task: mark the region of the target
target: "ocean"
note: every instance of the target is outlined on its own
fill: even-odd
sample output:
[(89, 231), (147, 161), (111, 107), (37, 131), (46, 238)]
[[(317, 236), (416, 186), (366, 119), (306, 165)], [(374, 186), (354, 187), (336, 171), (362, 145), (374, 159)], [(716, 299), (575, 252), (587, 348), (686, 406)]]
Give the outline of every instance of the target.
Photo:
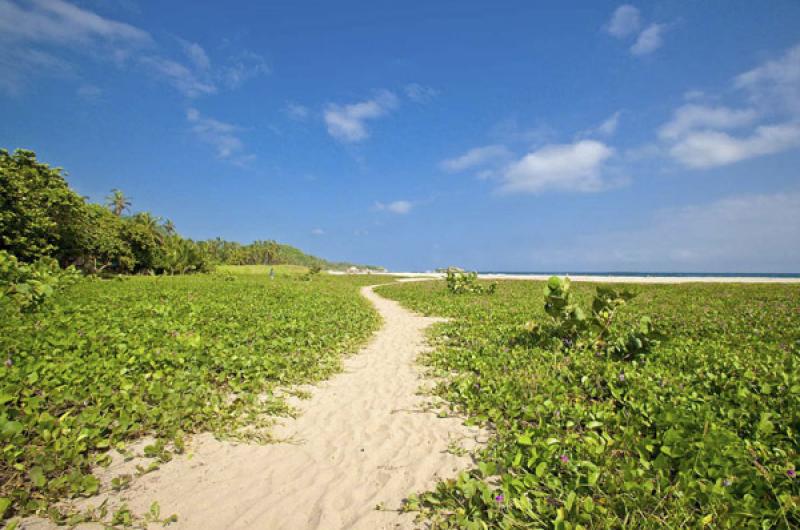
[(574, 271), (531, 271), (527, 272), (515, 271), (477, 271), (481, 274), (531, 275), (586, 276), (609, 276), (632, 277), (741, 277), (764, 278), (800, 278), (800, 273), (765, 273), (711, 272), (639, 272), (625, 271), (621, 272), (617, 271), (592, 272)]

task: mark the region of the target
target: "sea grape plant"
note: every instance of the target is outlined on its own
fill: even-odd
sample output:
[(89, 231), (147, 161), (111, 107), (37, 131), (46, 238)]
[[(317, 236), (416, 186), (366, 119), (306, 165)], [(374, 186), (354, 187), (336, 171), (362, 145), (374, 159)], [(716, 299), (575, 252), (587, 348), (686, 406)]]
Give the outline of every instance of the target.
[(531, 321), (523, 327), (537, 339), (544, 342), (552, 342), (566, 350), (590, 350), (598, 354), (605, 354), (622, 359), (629, 359), (650, 349), (655, 343), (654, 332), (651, 319), (647, 316), (642, 316), (637, 325), (624, 329), (617, 325), (618, 313), (636, 294), (628, 290), (620, 290), (613, 287), (598, 285), (591, 305), (591, 311), (588, 316), (573, 295), (570, 279), (552, 276), (544, 286), (544, 310), (551, 320), (544, 325)]
[(497, 286), (496, 281), (486, 285), (482, 285), (477, 282), (477, 272), (466, 272), (456, 267), (449, 267), (446, 271), (446, 281), (449, 292), (453, 294), (494, 294)]

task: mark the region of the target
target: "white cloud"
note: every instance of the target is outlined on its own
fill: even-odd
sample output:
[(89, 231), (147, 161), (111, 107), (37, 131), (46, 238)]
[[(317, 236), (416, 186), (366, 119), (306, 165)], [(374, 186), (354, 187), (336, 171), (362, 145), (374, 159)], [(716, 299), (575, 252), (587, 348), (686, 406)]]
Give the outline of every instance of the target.
[(661, 46), (663, 40), (662, 35), (665, 28), (664, 24), (652, 24), (640, 33), (635, 43), (631, 46), (630, 50), (633, 55), (639, 56), (651, 53)]
[(548, 145), (528, 154), (506, 168), (503, 174), (503, 183), (499, 191), (505, 192), (538, 193), (549, 189), (556, 190), (588, 192), (601, 190), (605, 185), (601, 177), (601, 171), (605, 162), (613, 155), (614, 150), (603, 143), (592, 140), (583, 140), (572, 144)]
[[(800, 45), (796, 45), (777, 59), (768, 61), (735, 77), (732, 85), (749, 98), (750, 106), (738, 109), (722, 106), (711, 106), (696, 104), (683, 105), (675, 111), (671, 120), (660, 128), (658, 133), (670, 155), (678, 162), (687, 167), (701, 169), (722, 166), (757, 157), (769, 155), (800, 147), (800, 55)], [(743, 132), (733, 135), (727, 131), (745, 128)]]
[(323, 229), (319, 228), (315, 228), (311, 230), (311, 234), (317, 236), (321, 236), (325, 234), (325, 232)]
[(209, 58), (203, 47), (196, 43), (178, 39), (186, 55), (197, 69), (202, 70), (208, 70), (212, 66)]
[(2, 69), (0, 76), (0, 90), (12, 95), (19, 94), (32, 77), (77, 77), (71, 64), (59, 55), (67, 51), (79, 51), (114, 60), (127, 57), (131, 50), (151, 44), (152, 40), (148, 33), (131, 25), (108, 19), (60, 0), (30, 0), (23, 2), (0, 0), (0, 65)]
[(689, 104), (680, 107), (675, 111), (671, 120), (660, 128), (658, 134), (663, 139), (676, 139), (693, 130), (710, 128), (726, 130), (740, 127), (751, 124), (757, 119), (758, 115), (754, 109), (732, 109), (724, 106), (712, 107), (694, 104)]
[(607, 136), (613, 135), (616, 131), (619, 123), (619, 118), (621, 113), (618, 111), (611, 116), (607, 119), (596, 129), (598, 133), (602, 135)]
[(147, 32), (128, 24), (108, 19), (60, 0), (32, 0), (26, 3), (27, 9), (23, 8), (20, 4), (6, 0), (0, 0), (0, 40), (24, 41), (29, 43), (90, 44), (99, 40), (123, 43), (147, 44), (152, 40)]
[(607, 137), (612, 136), (616, 131), (618, 127), (621, 114), (621, 111), (617, 111), (599, 125), (596, 127), (582, 131), (576, 137), (581, 138), (598, 136)]
[(285, 107), (284, 111), (290, 119), (297, 121), (303, 121), (307, 119), (310, 114), (310, 110), (306, 106), (292, 102), (288, 102)]
[(787, 123), (775, 125), (757, 127), (751, 136), (743, 138), (733, 137), (726, 133), (717, 131), (703, 131), (691, 133), (670, 148), (670, 154), (683, 165), (694, 168), (707, 168), (725, 165), (751, 158), (780, 152), (790, 148), (800, 146), (800, 124)]
[(73, 67), (65, 61), (48, 53), (35, 49), (24, 47), (12, 47), (0, 52), (0, 90), (12, 96), (18, 95), (22, 92), (28, 78), (43, 73), (56, 78), (65, 78), (76, 77)]
[(788, 111), (796, 115), (800, 114), (800, 43), (791, 48), (780, 58), (768, 61), (757, 67), (737, 76), (734, 82), (736, 87), (748, 91), (754, 103), (771, 109), (777, 106), (778, 111)]
[(440, 167), (445, 171), (454, 172), (462, 171), (486, 165), (486, 164), (509, 158), (512, 154), (504, 145), (488, 145), (471, 149), (462, 155), (454, 158), (445, 160), (440, 163)]
[(412, 209), (413, 205), (411, 202), (404, 200), (398, 200), (385, 204), (381, 202), (375, 202), (374, 208), (379, 211), (387, 211), (392, 213), (401, 214), (407, 214)]
[(192, 132), (202, 141), (212, 146), (218, 158), (228, 161), (241, 166), (254, 159), (254, 155), (244, 153), (244, 145), (238, 134), (242, 131), (240, 127), (202, 116), (199, 111), (193, 108), (189, 108), (186, 114), (187, 120), (191, 125)]
[(217, 92), (217, 88), (213, 82), (206, 78), (206, 76), (201, 77), (189, 68), (182, 64), (175, 61), (158, 56), (148, 56), (140, 58), (140, 62), (154, 74), (164, 80), (186, 96), (191, 98), (203, 95), (212, 94)]
[(357, 103), (345, 105), (330, 104), (324, 111), (324, 118), (329, 135), (340, 141), (352, 143), (361, 141), (369, 137), (365, 122), (384, 116), (397, 106), (397, 98), (392, 92), (382, 91), (375, 98)]
[(636, 40), (630, 48), (631, 55), (642, 56), (651, 53), (660, 47), (663, 41), (663, 34), (666, 29), (666, 25), (654, 23), (649, 24), (645, 29), (641, 30), (643, 23), (639, 9), (633, 6), (625, 4), (618, 7), (605, 27), (606, 32), (619, 39), (636, 36)]
[[(722, 198), (709, 203), (659, 210), (641, 229), (612, 233), (592, 233), (579, 238), (570, 245), (571, 251), (551, 251), (548, 265), (558, 267), (577, 262), (584, 263), (586, 268), (598, 270), (696, 271), (701, 272), (795, 272), (800, 269), (800, 246), (791, 244), (790, 241), (800, 241), (800, 192), (741, 195)], [(542, 249), (537, 249), (537, 255), (548, 254)]]
[(413, 101), (419, 103), (426, 103), (430, 101), (434, 98), (439, 95), (439, 91), (431, 87), (424, 86), (417, 83), (412, 83), (405, 86), (404, 89), (407, 97)]
[(618, 7), (614, 12), (606, 27), (606, 31), (614, 37), (621, 38), (634, 34), (639, 31), (641, 24), (641, 18), (639, 9), (631, 5), (626, 4)]
[(230, 57), (226, 65), (222, 67), (219, 73), (219, 77), (222, 83), (230, 89), (235, 89), (241, 86), (245, 82), (258, 76), (270, 74), (271, 70), (265, 59), (260, 55), (248, 50), (244, 50), (233, 56)]

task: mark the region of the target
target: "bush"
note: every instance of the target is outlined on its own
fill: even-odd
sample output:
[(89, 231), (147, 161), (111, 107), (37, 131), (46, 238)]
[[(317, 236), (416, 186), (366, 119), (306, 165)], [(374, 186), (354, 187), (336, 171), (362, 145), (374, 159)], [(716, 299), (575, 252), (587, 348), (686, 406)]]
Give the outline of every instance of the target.
[(446, 281), (448, 290), (454, 294), (494, 294), (497, 284), (493, 282), (487, 285), (482, 285), (477, 282), (477, 272), (466, 272), (456, 267), (449, 267), (446, 271)]
[(651, 319), (647, 316), (640, 317), (637, 325), (622, 328), (617, 322), (619, 311), (636, 295), (632, 292), (598, 285), (591, 306), (591, 312), (589, 317), (574, 298), (569, 278), (561, 278), (554, 276), (549, 279), (544, 288), (544, 309), (551, 321), (542, 324), (532, 321), (525, 324), (524, 328), (538, 343), (555, 345), (556, 349), (573, 350), (586, 350), (598, 354), (606, 354), (622, 360), (627, 360), (650, 350), (656, 343)]
[(62, 270), (54, 258), (42, 258), (32, 264), (21, 263), (16, 257), (5, 251), (0, 250), (0, 291), (5, 309), (11, 308), (21, 311), (33, 311), (43, 304), (58, 288), (72, 282), (79, 274), (74, 268)]

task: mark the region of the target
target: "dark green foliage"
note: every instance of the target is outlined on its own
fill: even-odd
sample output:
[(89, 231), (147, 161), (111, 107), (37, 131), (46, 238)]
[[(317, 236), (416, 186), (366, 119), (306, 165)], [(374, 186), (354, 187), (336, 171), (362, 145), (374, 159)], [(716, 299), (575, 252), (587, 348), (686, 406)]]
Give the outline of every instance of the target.
[(477, 282), (477, 272), (466, 272), (461, 269), (454, 267), (448, 267), (446, 270), (446, 283), (449, 291), (454, 294), (494, 294), (496, 287), (496, 281), (485, 285)]
[(42, 257), (56, 255), (63, 244), (73, 238), (76, 231), (80, 229), (83, 199), (70, 189), (59, 168), (53, 168), (37, 161), (34, 152), (19, 149), (12, 154), (0, 148), (0, 250), (5, 250), (25, 261), (34, 261)]
[[(214, 261), (221, 264), (238, 265), (297, 265), (312, 268), (340, 270), (344, 270), (354, 265), (346, 262), (332, 262), (307, 254), (292, 246), (271, 241), (258, 241), (245, 245), (239, 243), (226, 241), (218, 238), (211, 240), (204, 241), (200, 243)], [(360, 268), (379, 269), (379, 267), (359, 266)]]
[(24, 262), (33, 262), (44, 257), (56, 258), (63, 267), (73, 265), (89, 273), (127, 272), (178, 273), (209, 270), (213, 264), (204, 246), (180, 237), (171, 222), (163, 223), (146, 211), (127, 217), (121, 216), (131, 203), (118, 189), (108, 198), (111, 211), (99, 205), (88, 203), (68, 186), (61, 170), (39, 162), (32, 151), (18, 150), (12, 154), (0, 149), (0, 249), (9, 252)]
[(18, 150), (12, 154), (0, 149), (0, 250), (8, 251), (23, 261), (30, 262), (46, 256), (56, 258), (63, 267), (73, 265), (91, 274), (125, 273), (178, 274), (212, 270), (215, 264), (249, 265), (288, 264), (333, 269), (345, 269), (352, 264), (331, 262), (306, 254), (291, 246), (271, 241), (259, 241), (246, 245), (217, 239), (199, 242), (183, 238), (176, 232), (174, 224), (146, 212), (124, 215), (131, 207), (131, 200), (116, 188), (106, 199), (108, 208), (90, 203), (70, 189), (61, 170), (39, 162), (32, 151)]
[[(800, 526), (800, 481), (795, 474), (800, 465), (800, 285), (637, 285), (637, 296), (631, 299), (615, 286), (596, 290), (591, 284), (551, 285), (547, 309), (541, 304), (542, 282), (502, 281), (494, 298), (452, 296), (441, 282), (408, 283), (379, 288), (378, 293), (394, 298), (416, 311), (452, 318), (435, 329), (435, 349), (425, 360), (444, 380), (435, 390), (458, 412), (493, 429), (493, 437), (473, 470), (411, 500), (409, 508), (422, 510), (434, 528), (796, 528)], [(544, 323), (576, 313), (575, 307), (586, 307), (594, 301), (591, 338), (613, 317), (604, 355), (537, 340), (518, 340), (520, 327), (532, 318)], [(641, 336), (650, 334), (650, 323), (641, 317), (649, 316), (661, 335), (647, 356), (626, 355)]]
[(38, 312), (0, 321), (0, 379), (0, 504), (7, 516), (42, 510), (61, 497), (96, 493), (98, 484), (89, 467), (107, 462), (107, 451), (146, 434), (154, 434), (159, 441), (144, 452), (162, 460), (169, 459), (168, 446), (180, 451), (182, 435), (209, 430), (221, 435), (267, 440), (264, 415), (286, 413), (286, 405), (272, 393), (276, 387), (321, 380), (339, 369), (342, 353), (353, 350), (377, 328), (379, 320), (369, 304), (357, 294), (359, 285), (375, 282), (375, 278), (318, 276), (313, 283), (292, 281), (284, 277), (269, 282), (263, 275), (129, 276), (122, 280), (85, 279), (56, 294)]

